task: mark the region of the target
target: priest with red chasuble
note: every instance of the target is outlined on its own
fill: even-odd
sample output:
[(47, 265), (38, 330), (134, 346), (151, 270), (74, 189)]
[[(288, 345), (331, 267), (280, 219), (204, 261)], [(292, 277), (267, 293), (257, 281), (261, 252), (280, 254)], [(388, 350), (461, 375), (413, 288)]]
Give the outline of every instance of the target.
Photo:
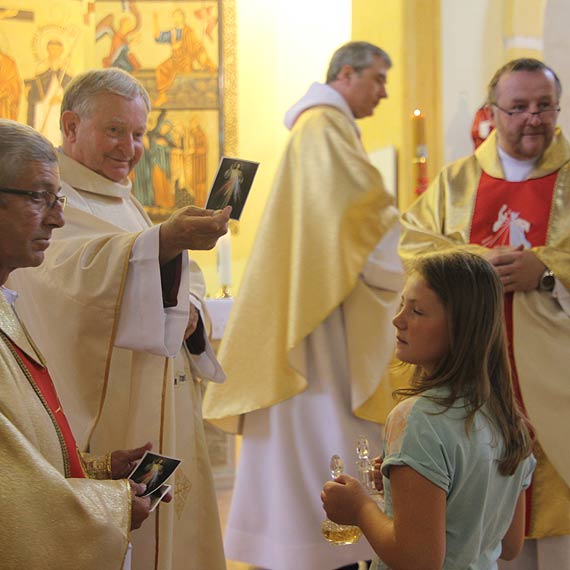
[[(0, 543), (0, 566), (7, 570), (35, 569), (52, 570), (124, 570), (130, 567), (129, 545), (131, 529), (138, 528), (149, 513), (149, 499), (136, 496), (145, 490), (143, 486), (111, 478), (127, 476), (131, 462), (141, 457), (147, 446), (133, 450), (115, 452), (103, 458), (87, 457), (80, 454), (42, 355), (21, 323), (16, 312), (17, 293), (3, 287), (10, 273), (17, 268), (41, 265), (53, 230), (64, 226), (63, 209), (66, 199), (59, 194), (60, 182), (56, 153), (51, 143), (30, 127), (8, 120), (0, 120), (0, 442), (1, 497), (3, 528)], [(58, 326), (65, 326), (63, 314), (61, 323), (52, 323), (54, 335)]]
[(470, 248), (486, 258), (493, 264), (504, 285), (506, 319), (513, 379), (520, 404), (525, 409), (535, 436), (535, 456), (539, 459), (533, 482), (526, 495), (526, 539), (524, 551), (516, 560), (498, 568), (514, 570), (570, 569), (570, 454), (568, 450), (568, 412), (570, 401), (568, 341), (570, 332), (570, 143), (556, 126), (561, 88), (555, 72), (537, 59), (519, 59), (510, 62), (497, 71), (488, 88), (487, 108), (494, 130), (471, 156), (461, 159), (444, 168), (426, 191), (402, 216), (403, 230), (400, 252), (405, 264), (419, 253), (452, 247)]

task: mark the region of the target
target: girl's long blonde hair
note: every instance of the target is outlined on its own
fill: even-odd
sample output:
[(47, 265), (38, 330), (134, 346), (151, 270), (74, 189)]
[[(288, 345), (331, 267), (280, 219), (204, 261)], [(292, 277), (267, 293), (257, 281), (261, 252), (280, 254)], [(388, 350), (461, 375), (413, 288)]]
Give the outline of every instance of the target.
[(450, 350), (442, 359), (431, 374), (427, 375), (420, 366), (415, 368), (410, 387), (396, 392), (399, 396), (407, 397), (421, 394), (430, 389), (438, 387), (447, 387), (450, 391), (447, 397), (430, 397), (443, 407), (443, 412), (453, 406), (458, 398), (464, 398), (466, 410), (466, 428), (468, 432), (476, 413), (485, 405), (488, 414), (502, 436), (505, 450), (499, 464), (499, 472), (503, 475), (512, 475), (521, 461), (531, 453), (531, 441), (526, 419), (514, 397), (508, 353), (503, 311), (503, 287), (491, 264), (478, 255), (462, 251), (451, 251), (443, 253), (430, 254), (417, 258), (412, 270), (422, 277), (443, 303), (447, 315), (450, 343)]

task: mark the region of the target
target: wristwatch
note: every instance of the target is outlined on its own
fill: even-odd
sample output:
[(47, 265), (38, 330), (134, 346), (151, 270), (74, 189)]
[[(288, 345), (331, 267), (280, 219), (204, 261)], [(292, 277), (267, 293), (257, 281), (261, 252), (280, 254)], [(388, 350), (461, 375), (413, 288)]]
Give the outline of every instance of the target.
[(544, 291), (550, 292), (554, 289), (555, 283), (555, 277), (553, 271), (547, 268), (546, 268), (540, 277), (538, 289)]

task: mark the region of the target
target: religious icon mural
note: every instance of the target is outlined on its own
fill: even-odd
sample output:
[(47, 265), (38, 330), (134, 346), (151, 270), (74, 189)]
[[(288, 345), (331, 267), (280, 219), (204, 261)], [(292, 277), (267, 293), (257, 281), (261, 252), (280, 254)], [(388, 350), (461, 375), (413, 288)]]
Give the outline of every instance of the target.
[(210, 184), (214, 175), (219, 153), (216, 137), (219, 129), (218, 118), (215, 111), (169, 110), (163, 109), (151, 111), (145, 136), (145, 153), (133, 172), (133, 190), (138, 199), (152, 216), (159, 217), (162, 212), (189, 205), (204, 206)]
[(33, 126), (57, 145), (61, 142), (59, 119), (63, 91), (74, 76), (89, 68), (117, 67), (133, 75), (143, 84), (149, 93), (152, 105), (145, 137), (145, 154), (132, 174), (133, 191), (154, 221), (163, 221), (174, 209), (187, 205), (204, 206), (221, 155), (236, 152), (227, 142), (235, 139), (235, 119), (227, 120), (234, 111), (225, 98), (235, 83), (226, 81), (234, 72), (226, 65), (224, 38), (233, 38), (234, 2), (217, 0), (49, 0), (6, 1), (5, 7), (0, 0), (0, 116), (15, 119)]
[(96, 36), (96, 54), (101, 67), (115, 66), (127, 71), (140, 80), (150, 94), (152, 105), (145, 141), (145, 155), (133, 172), (133, 191), (154, 221), (164, 220), (173, 209), (192, 204), (204, 206), (210, 181), (213, 177), (221, 152), (220, 137), (223, 127), (221, 88), (223, 62), (221, 58), (219, 20), (220, 1), (210, 0), (168, 2), (133, 0), (129, 1), (102, 0), (95, 2)]
[(142, 67), (135, 54), (130, 52), (130, 44), (137, 41), (138, 35), (141, 25), (141, 18), (135, 1), (130, 1), (121, 15), (117, 18), (117, 24), (115, 24), (115, 14), (109, 13), (96, 23), (96, 41), (98, 42), (108, 37), (110, 42), (107, 55), (101, 59), (102, 67), (116, 67), (128, 72), (136, 71)]
[(11, 2), (10, 6), (0, 6), (0, 116), (30, 124), (57, 145), (61, 140), (59, 125), (60, 104), (64, 88), (71, 78), (78, 58), (72, 62), (71, 55), (77, 48), (83, 34), (80, 5), (75, 3), (67, 11), (61, 2), (48, 6), (44, 2)]

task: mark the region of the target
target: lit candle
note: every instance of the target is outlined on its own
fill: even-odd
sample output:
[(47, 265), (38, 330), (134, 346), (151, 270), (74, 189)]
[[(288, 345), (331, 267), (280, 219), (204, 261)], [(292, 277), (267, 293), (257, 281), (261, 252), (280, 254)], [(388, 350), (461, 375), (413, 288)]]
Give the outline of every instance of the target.
[(420, 109), (414, 109), (412, 116), (413, 137), (414, 155), (417, 157), (426, 156), (425, 120), (425, 118)]
[(218, 239), (216, 248), (217, 250), (217, 271), (219, 283), (222, 289), (227, 288), (231, 285), (231, 235), (229, 230), (227, 233)]
[(413, 157), (415, 185), (415, 194), (418, 195), (422, 193), (427, 189), (428, 183), (427, 160), (428, 154), (425, 133), (425, 118), (420, 109), (415, 109), (412, 114), (411, 118), (412, 122), (413, 152)]

